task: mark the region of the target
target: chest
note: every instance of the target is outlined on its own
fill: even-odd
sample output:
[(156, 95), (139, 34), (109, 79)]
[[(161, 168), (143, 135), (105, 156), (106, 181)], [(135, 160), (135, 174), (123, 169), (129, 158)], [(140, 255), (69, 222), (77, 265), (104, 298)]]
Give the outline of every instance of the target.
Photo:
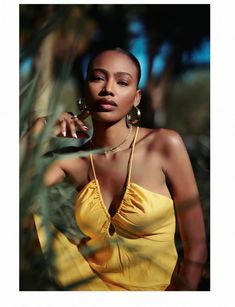
[(162, 170), (160, 157), (150, 155), (146, 156), (143, 152), (139, 151), (132, 156), (130, 153), (126, 152), (119, 153), (108, 158), (103, 156), (93, 156), (91, 163), (92, 165), (89, 176), (92, 179), (97, 179), (99, 184), (101, 197), (105, 206), (111, 215), (117, 211), (122, 201), (128, 185), (132, 182), (137, 184), (153, 192), (158, 192), (163, 193), (163, 188), (165, 184), (165, 177)]
[(79, 226), (87, 236), (92, 238), (97, 234), (108, 233), (112, 235), (115, 231), (120, 235), (131, 238), (139, 235), (154, 233), (160, 231), (167, 225), (172, 224), (173, 209), (172, 200), (164, 189), (166, 185), (160, 162), (156, 157), (152, 160), (151, 155), (148, 155), (148, 160), (140, 168), (140, 164), (143, 159), (142, 155), (134, 155), (133, 160), (127, 156), (123, 155), (112, 159), (108, 159), (104, 164), (104, 157), (92, 156), (91, 162), (90, 181), (79, 194), (76, 203), (76, 218)]

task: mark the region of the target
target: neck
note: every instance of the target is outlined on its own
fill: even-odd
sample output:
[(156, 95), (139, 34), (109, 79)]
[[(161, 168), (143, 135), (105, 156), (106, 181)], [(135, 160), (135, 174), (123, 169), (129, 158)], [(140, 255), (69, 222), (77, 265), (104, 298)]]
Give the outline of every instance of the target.
[(103, 147), (101, 148), (108, 147), (112, 147), (117, 145), (123, 141), (130, 131), (130, 128), (127, 127), (125, 121), (121, 121), (111, 125), (103, 125), (99, 123), (93, 122), (94, 130), (92, 141), (97, 147)]

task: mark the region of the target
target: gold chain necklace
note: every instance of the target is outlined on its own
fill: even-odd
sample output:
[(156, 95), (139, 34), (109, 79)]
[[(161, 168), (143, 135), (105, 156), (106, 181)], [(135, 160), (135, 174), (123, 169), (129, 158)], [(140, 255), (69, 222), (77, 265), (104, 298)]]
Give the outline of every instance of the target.
[[(109, 152), (113, 152), (117, 150), (119, 148), (127, 141), (129, 136), (130, 136), (132, 129), (132, 125), (131, 125), (128, 132), (126, 136), (122, 141), (122, 142), (117, 145), (116, 145), (112, 147), (104, 148), (104, 152), (106, 153)], [(100, 146), (96, 144), (91, 140), (90, 139), (90, 144), (94, 147), (100, 147)]]

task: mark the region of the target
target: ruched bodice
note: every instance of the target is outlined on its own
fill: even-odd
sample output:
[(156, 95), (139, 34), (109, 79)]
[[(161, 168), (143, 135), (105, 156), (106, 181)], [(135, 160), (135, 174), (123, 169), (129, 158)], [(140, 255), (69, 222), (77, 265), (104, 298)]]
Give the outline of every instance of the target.
[[(89, 283), (82, 289), (93, 290), (163, 290), (169, 285), (177, 260), (177, 254), (174, 241), (175, 227), (175, 217), (173, 200), (166, 196), (152, 192), (131, 181), (131, 174), (133, 157), (135, 144), (138, 132), (138, 128), (132, 145), (128, 168), (127, 181), (122, 200), (115, 214), (111, 216), (106, 207), (103, 200), (98, 179), (96, 175), (92, 154), (90, 152), (90, 159), (94, 175), (94, 179), (87, 184), (76, 196), (75, 209), (75, 216), (77, 224), (86, 237), (79, 243), (78, 250), (73, 252), (74, 258), (79, 251), (80, 267), (77, 271), (77, 276), (85, 271), (88, 271), (87, 264), (90, 268), (89, 275), (90, 273), (97, 282)], [(86, 263), (85, 267), (82, 262)]]
[(108, 235), (110, 226), (113, 226), (117, 234), (127, 238), (137, 238), (145, 236), (159, 235), (158, 240), (166, 240), (172, 238), (172, 230), (174, 233), (174, 211), (172, 199), (162, 195), (150, 191), (134, 183), (128, 184), (122, 201), (117, 212), (111, 217), (103, 202), (98, 181), (95, 179), (88, 183), (78, 195), (76, 201), (76, 219), (80, 229), (89, 237), (101, 235)]

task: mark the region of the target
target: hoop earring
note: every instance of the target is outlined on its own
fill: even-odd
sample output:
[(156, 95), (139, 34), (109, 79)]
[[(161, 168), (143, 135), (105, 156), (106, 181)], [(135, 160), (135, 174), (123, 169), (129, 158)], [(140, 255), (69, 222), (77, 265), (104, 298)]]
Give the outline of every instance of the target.
[(137, 126), (139, 124), (141, 117), (141, 113), (138, 107), (134, 106), (133, 106), (131, 110), (129, 112), (126, 117), (126, 121), (128, 126), (130, 125)]
[(79, 114), (83, 113), (87, 108), (85, 101), (85, 98), (79, 98), (77, 102)]

